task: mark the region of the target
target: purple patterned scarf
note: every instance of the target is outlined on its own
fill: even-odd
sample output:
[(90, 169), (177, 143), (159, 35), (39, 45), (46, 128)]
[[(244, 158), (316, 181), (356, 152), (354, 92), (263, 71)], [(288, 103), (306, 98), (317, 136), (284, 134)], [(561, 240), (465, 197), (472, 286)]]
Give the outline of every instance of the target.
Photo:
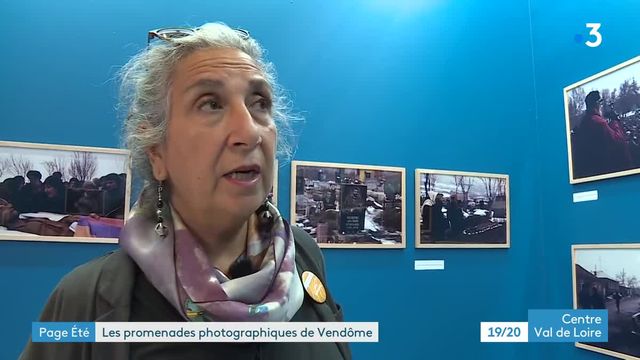
[(230, 280), (223, 272), (211, 265), (204, 250), (194, 235), (187, 229), (179, 215), (172, 208), (171, 215), (165, 222), (168, 226), (168, 235), (161, 239), (154, 230), (156, 224), (133, 210), (120, 238), (120, 245), (134, 260), (155, 288), (189, 321), (289, 321), (302, 305), (304, 293), (296, 268), (294, 238), (289, 226), (274, 206), (267, 202), (266, 207), (274, 219), (269, 229), (264, 229), (254, 214), (249, 218), (246, 255), (257, 270), (251, 274)]

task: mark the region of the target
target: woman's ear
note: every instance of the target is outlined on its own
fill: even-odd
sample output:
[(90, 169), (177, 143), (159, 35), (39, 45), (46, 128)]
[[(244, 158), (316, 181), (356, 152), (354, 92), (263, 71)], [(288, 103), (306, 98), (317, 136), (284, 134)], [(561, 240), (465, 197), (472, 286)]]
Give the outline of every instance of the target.
[(147, 150), (147, 155), (151, 164), (152, 169), (155, 179), (159, 181), (163, 181), (167, 179), (168, 176), (165, 164), (164, 147), (161, 143), (153, 146)]

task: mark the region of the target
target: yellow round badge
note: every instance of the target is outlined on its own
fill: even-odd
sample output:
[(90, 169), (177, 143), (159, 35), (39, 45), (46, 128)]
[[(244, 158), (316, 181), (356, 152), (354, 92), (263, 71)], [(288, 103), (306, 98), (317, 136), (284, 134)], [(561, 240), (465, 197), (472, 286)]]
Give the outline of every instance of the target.
[(309, 271), (305, 271), (302, 275), (302, 280), (303, 286), (307, 293), (312, 299), (318, 303), (324, 303), (326, 300), (326, 291), (321, 281), (316, 275)]

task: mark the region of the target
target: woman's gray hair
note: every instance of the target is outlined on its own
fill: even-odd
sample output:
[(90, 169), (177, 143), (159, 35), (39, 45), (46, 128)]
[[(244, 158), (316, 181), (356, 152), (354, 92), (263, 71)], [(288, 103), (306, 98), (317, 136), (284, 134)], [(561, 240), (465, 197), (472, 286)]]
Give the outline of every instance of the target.
[(154, 190), (157, 185), (147, 153), (150, 148), (164, 141), (167, 128), (169, 100), (169, 93), (174, 69), (179, 61), (188, 55), (198, 50), (208, 48), (234, 48), (240, 50), (250, 56), (262, 71), (273, 92), (273, 117), (278, 129), (278, 156), (288, 160), (292, 155), (292, 120), (299, 118), (291, 114), (288, 100), (282, 88), (277, 84), (274, 66), (263, 58), (263, 49), (257, 41), (221, 23), (207, 23), (200, 27), (190, 35), (165, 41), (161, 40), (142, 50), (127, 62), (120, 72), (120, 108), (124, 115), (123, 134), (123, 145), (130, 150), (133, 170), (135, 174), (145, 184), (139, 205), (141, 209), (152, 212), (157, 196)]

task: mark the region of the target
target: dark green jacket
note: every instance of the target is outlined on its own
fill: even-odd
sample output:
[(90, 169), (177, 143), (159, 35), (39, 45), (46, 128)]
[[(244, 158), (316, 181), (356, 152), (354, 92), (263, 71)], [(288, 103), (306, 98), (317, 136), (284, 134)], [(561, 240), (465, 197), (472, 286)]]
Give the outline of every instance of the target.
[[(131, 300), (136, 270), (136, 266), (132, 259), (120, 249), (80, 266), (63, 278), (51, 295), (42, 313), (39, 321), (46, 322), (124, 322), (129, 321)], [(30, 339), (20, 358), (21, 360), (116, 360), (129, 358), (129, 343), (33, 343)], [(350, 360), (351, 356), (347, 343), (264, 343), (246, 349), (253, 354), (246, 354), (253, 359), (272, 360), (304, 359), (315, 360)], [(296, 244), (296, 262), (299, 274), (309, 270), (318, 276), (326, 286), (323, 256), (315, 241), (301, 229), (292, 226)], [(342, 312), (327, 290), (327, 301), (319, 305), (305, 293), (304, 303), (291, 321), (320, 322), (342, 321)], [(215, 360), (222, 358), (212, 353), (210, 358)]]

